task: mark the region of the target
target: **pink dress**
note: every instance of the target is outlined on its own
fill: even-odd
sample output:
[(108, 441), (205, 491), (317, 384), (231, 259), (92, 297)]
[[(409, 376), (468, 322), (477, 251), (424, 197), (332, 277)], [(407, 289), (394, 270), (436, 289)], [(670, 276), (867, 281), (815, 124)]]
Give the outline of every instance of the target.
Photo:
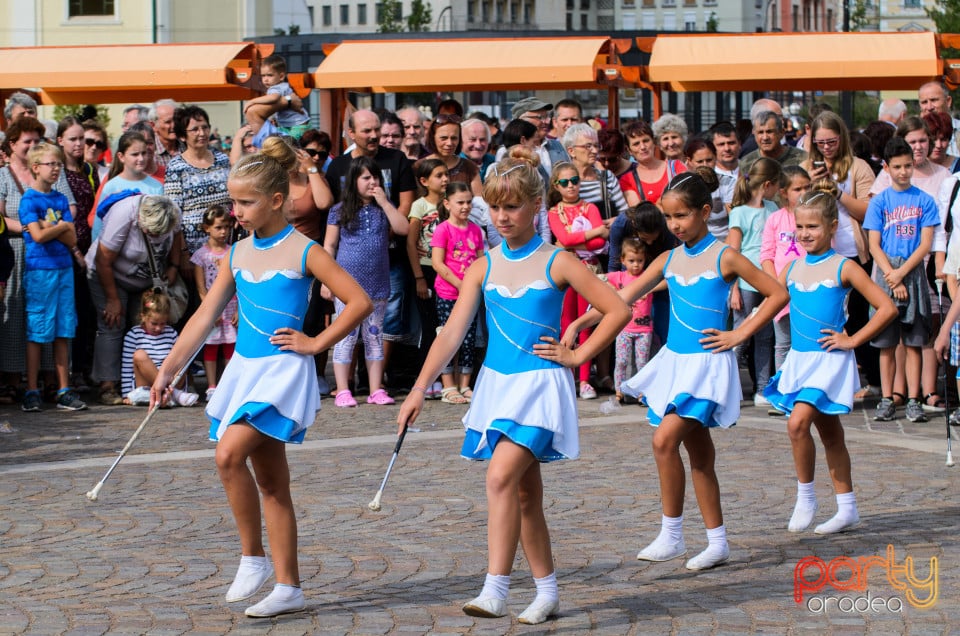
[[(216, 324), (206, 340), (206, 344), (222, 344), (235, 343), (237, 339), (237, 329), (233, 322), (234, 318), (237, 314), (237, 299), (235, 295), (226, 306), (218, 324)], [(218, 274), (220, 265), (223, 259), (229, 256), (229, 245), (223, 252), (217, 253), (211, 250), (208, 245), (204, 244), (191, 256), (191, 262), (197, 266), (203, 268), (205, 285), (209, 291)]]

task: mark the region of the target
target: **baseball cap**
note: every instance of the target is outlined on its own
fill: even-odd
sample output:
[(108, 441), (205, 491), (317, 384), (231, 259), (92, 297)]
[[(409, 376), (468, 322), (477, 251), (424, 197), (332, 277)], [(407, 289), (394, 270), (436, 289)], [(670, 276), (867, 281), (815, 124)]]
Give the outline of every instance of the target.
[(511, 110), (512, 116), (515, 120), (527, 112), (533, 112), (543, 110), (552, 110), (553, 105), (542, 100), (534, 96), (530, 96), (522, 99), (515, 103)]

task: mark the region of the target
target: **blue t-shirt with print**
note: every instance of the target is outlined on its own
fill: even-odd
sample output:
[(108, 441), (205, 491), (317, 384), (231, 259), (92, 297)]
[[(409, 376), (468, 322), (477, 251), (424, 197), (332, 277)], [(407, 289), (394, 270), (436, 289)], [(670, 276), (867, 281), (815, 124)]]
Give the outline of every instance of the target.
[(921, 228), (941, 225), (937, 203), (931, 196), (913, 185), (904, 191), (897, 191), (893, 187), (889, 187), (873, 197), (868, 206), (863, 225), (864, 230), (881, 232), (880, 246), (888, 257), (908, 258), (920, 246)]
[(50, 240), (44, 243), (35, 242), (27, 228), (30, 223), (44, 221), (54, 224), (64, 221), (73, 222), (66, 196), (55, 190), (45, 194), (29, 187), (22, 197), (19, 208), (19, 219), (24, 228), (23, 234), (25, 253), (25, 270), (46, 270), (70, 268), (72, 264), (70, 248), (58, 239)]

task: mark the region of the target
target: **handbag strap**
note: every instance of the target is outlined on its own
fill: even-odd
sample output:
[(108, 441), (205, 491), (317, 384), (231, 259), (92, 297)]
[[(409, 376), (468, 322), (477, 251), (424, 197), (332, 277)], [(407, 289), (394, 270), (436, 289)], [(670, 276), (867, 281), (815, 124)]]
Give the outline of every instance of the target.
[(944, 229), (947, 234), (951, 233), (953, 228), (953, 221), (952, 208), (960, 190), (960, 179), (957, 179), (954, 184), (952, 190), (947, 208), (947, 218), (944, 225)]
[(641, 181), (635, 164), (633, 164), (632, 170), (635, 182), (639, 196), (641, 202), (645, 202), (646, 198), (644, 193), (644, 189)]
[(138, 224), (138, 228), (143, 238), (149, 258), (147, 259), (154, 285), (161, 287), (165, 287), (163, 279), (159, 271), (159, 266), (156, 260), (156, 255), (152, 245), (143, 229)]
[(608, 172), (605, 170), (601, 170), (599, 174), (601, 184), (602, 196), (604, 207), (602, 212), (604, 220), (612, 216), (610, 208), (607, 180), (607, 176)]
[(24, 195), (25, 191), (20, 181), (13, 170), (12, 166), (7, 166), (7, 169), (20, 194)]

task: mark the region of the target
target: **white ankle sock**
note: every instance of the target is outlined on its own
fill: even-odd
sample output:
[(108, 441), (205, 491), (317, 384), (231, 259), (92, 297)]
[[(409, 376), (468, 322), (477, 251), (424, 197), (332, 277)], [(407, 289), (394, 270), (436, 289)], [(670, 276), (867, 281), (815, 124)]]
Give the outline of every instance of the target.
[(794, 510), (788, 525), (788, 531), (793, 532), (800, 532), (808, 528), (814, 518), (818, 508), (818, 504), (813, 481), (806, 483), (797, 482), (797, 498)]
[(177, 404), (181, 406), (192, 406), (197, 402), (199, 398), (198, 394), (192, 393), (175, 388), (172, 391), (172, 397)]
[(542, 578), (534, 578), (537, 591), (535, 601), (553, 602), (558, 600), (559, 596), (558, 591), (558, 586), (555, 571), (547, 576)]
[(682, 527), (683, 521), (683, 515), (676, 517), (669, 517), (665, 515), (662, 516), (662, 526), (660, 534), (655, 541), (658, 542), (662, 540), (676, 543), (683, 540), (683, 531)]
[(725, 531), (725, 526), (723, 525), (716, 528), (706, 530), (708, 541), (708, 550), (713, 549), (722, 552), (729, 553), (729, 549)]
[(852, 492), (837, 494), (836, 498), (838, 510), (835, 516), (826, 522), (815, 527), (815, 534), (830, 534), (839, 532), (852, 526), (859, 522), (859, 516), (856, 504), (855, 494)]
[(289, 600), (301, 594), (302, 592), (300, 587), (287, 584), (276, 583), (274, 589), (271, 594), (278, 600), (283, 601)]
[(483, 588), (478, 598), (480, 599), (489, 598), (494, 598), (502, 600), (506, 600), (509, 592), (510, 582), (510, 575), (495, 575), (488, 573), (486, 576)]
[(725, 526), (722, 525), (716, 528), (706, 530), (708, 541), (708, 545), (706, 549), (698, 555), (687, 561), (686, 568), (693, 570), (700, 570), (707, 569), (724, 562), (729, 558), (729, 548), (725, 531)]

